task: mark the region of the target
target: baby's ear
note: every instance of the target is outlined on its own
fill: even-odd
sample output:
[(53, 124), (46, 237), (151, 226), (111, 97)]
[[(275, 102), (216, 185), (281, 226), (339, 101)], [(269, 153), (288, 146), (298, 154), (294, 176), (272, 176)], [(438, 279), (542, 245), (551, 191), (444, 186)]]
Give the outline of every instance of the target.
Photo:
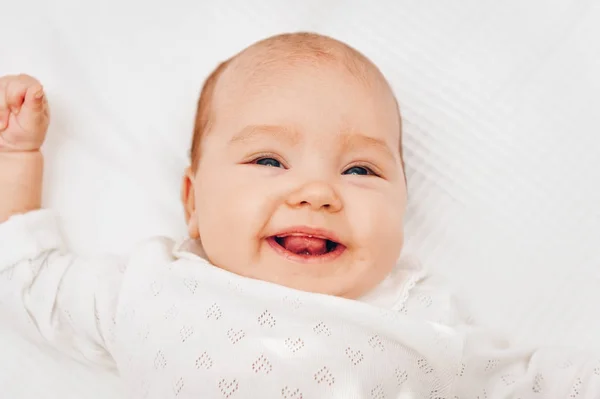
[(195, 204), (194, 179), (194, 175), (191, 168), (189, 166), (186, 170), (183, 178), (181, 196), (182, 202), (184, 209), (186, 222), (188, 226), (188, 231), (191, 239), (199, 239), (199, 232)]

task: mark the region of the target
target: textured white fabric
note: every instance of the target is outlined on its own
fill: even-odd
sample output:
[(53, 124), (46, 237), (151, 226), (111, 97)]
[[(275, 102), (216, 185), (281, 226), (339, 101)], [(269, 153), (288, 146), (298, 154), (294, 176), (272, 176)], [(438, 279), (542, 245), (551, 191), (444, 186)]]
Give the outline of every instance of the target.
[(391, 398), (406, 397), (432, 398), (536, 398), (600, 398), (600, 359), (563, 350), (524, 351), (511, 348), (507, 342), (473, 326), (455, 307), (451, 296), (423, 276), (423, 271), (411, 260), (400, 261), (396, 270), (380, 288), (386, 294), (370, 293), (368, 300), (356, 301), (299, 291), (226, 272), (209, 264), (206, 260), (166, 239), (155, 238), (139, 246), (127, 260), (110, 259), (92, 260), (75, 257), (64, 250), (53, 212), (38, 211), (12, 218), (0, 226), (0, 305), (4, 319), (8, 317), (34, 340), (40, 336), (57, 347), (87, 361), (117, 368), (131, 398), (256, 398)]

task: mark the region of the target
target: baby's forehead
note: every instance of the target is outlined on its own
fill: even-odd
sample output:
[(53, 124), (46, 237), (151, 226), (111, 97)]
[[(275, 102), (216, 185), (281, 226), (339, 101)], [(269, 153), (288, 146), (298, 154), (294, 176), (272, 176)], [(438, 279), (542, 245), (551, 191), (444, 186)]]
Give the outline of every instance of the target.
[(339, 63), (290, 65), (284, 62), (271, 63), (267, 68), (231, 68), (221, 79), (215, 90), (213, 100), (215, 121), (234, 118), (240, 122), (250, 119), (259, 119), (263, 117), (269, 120), (278, 119), (296, 120), (301, 124), (315, 114), (315, 109), (321, 120), (337, 121), (336, 126), (339, 130), (357, 129), (356, 121), (369, 122), (373, 125), (374, 119), (381, 123), (388, 119), (387, 115), (397, 115), (397, 105), (389, 88), (372, 76), (355, 76)]
[(295, 39), (281, 40), (275, 40), (264, 43), (259, 43), (246, 49), (234, 57), (228, 62), (216, 84), (215, 93), (226, 92), (225, 96), (232, 95), (231, 91), (241, 88), (242, 92), (263, 86), (276, 79), (293, 79), (294, 72), (311, 70), (314, 74), (315, 79), (322, 73), (337, 73), (345, 75), (368, 87), (380, 87), (391, 93), (388, 83), (375, 65), (359, 52), (340, 42), (327, 38), (318, 36), (304, 41), (293, 35)]
[[(252, 120), (257, 115), (274, 114), (267, 109), (275, 104), (277, 109), (285, 103), (290, 105), (284, 106), (285, 112), (295, 109), (288, 121), (292, 121), (302, 114), (301, 121), (305, 119), (307, 109), (294, 93), (313, 92), (315, 96), (330, 96), (332, 91), (350, 93), (345, 97), (337, 96), (339, 102), (331, 103), (331, 109), (323, 115), (323, 120), (337, 119), (337, 114), (349, 113), (347, 100), (354, 98), (350, 103), (359, 104), (366, 111), (370, 109), (367, 120), (378, 119), (377, 124), (384, 123), (389, 118), (381, 115), (397, 115), (397, 106), (392, 92), (387, 83), (379, 74), (378, 70), (369, 69), (364, 60), (354, 60), (352, 64), (348, 62), (349, 55), (313, 53), (307, 55), (294, 52), (275, 52), (261, 50), (243, 54), (232, 62), (223, 73), (216, 85), (213, 100), (215, 121), (235, 116), (236, 121), (245, 122), (249, 113)], [(343, 141), (362, 129), (355, 123), (361, 119), (355, 112), (340, 118), (335, 130), (339, 133), (338, 141)], [(303, 130), (293, 126), (287, 126), (284, 130)], [(399, 126), (391, 134), (398, 138)], [(374, 125), (372, 122), (366, 130), (372, 130)], [(279, 114), (283, 119), (289, 113)], [(382, 112), (385, 108), (388, 112)]]

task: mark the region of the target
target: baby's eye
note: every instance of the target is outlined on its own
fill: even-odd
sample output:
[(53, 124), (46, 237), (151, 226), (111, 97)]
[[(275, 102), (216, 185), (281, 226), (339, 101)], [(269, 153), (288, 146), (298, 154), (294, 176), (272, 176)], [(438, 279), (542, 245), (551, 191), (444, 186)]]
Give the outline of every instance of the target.
[(269, 158), (265, 157), (266, 158), (260, 158), (255, 161), (254, 162), (259, 165), (265, 166), (274, 167), (278, 168), (282, 166), (281, 162), (273, 158)]
[(366, 167), (360, 166), (353, 166), (344, 171), (343, 174), (350, 175), (376, 175), (373, 171)]

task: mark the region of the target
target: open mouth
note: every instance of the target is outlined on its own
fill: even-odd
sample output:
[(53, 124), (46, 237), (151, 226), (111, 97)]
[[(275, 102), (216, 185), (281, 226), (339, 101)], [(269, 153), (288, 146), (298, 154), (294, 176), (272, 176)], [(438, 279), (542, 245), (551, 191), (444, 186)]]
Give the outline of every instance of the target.
[(270, 245), (278, 252), (288, 258), (305, 261), (310, 260), (323, 261), (332, 259), (340, 255), (345, 249), (345, 245), (326, 237), (299, 233), (291, 233), (272, 236), (267, 239)]

